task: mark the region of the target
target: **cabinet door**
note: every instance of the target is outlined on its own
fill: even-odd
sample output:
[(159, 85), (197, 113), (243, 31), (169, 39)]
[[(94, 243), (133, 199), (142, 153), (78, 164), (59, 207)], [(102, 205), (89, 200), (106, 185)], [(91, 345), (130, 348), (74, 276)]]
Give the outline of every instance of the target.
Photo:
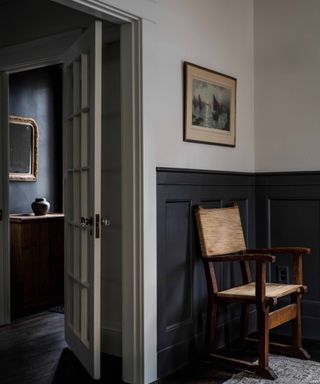
[(64, 300), (64, 222), (63, 218), (59, 218), (54, 220), (51, 225), (51, 234), (52, 232), (50, 251), (51, 249), (50, 258), (50, 300), (52, 303), (52, 305), (58, 305), (63, 304)]
[(50, 246), (50, 222), (39, 222), (33, 221), (22, 223), (13, 223), (11, 226), (11, 263), (12, 269), (11, 274), (12, 280), (11, 284), (12, 290), (12, 316), (18, 316), (32, 312), (41, 309), (50, 305), (50, 255), (51, 251)]

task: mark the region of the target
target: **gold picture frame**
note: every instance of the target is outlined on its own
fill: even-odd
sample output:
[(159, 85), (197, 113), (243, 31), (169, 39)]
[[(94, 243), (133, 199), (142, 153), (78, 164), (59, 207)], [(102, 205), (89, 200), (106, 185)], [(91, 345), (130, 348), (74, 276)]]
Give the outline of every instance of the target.
[(235, 147), (236, 143), (236, 94), (237, 80), (234, 78), (209, 69), (186, 62), (184, 64), (184, 141), (203, 143)]
[(38, 163), (39, 141), (39, 130), (36, 122), (31, 118), (10, 115), (9, 120), (10, 155), (9, 168), (9, 181), (36, 181), (38, 174)]

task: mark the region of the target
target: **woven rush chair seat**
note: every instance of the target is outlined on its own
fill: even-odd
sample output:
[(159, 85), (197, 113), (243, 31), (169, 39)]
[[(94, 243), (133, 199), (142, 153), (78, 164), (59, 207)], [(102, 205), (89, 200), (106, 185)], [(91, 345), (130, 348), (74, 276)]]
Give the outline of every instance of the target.
[[(205, 271), (208, 293), (208, 304), (205, 343), (205, 351), (210, 360), (244, 370), (249, 370), (264, 378), (272, 380), (276, 378), (274, 371), (269, 367), (269, 348), (275, 353), (280, 353), (303, 359), (309, 359), (310, 355), (302, 347), (301, 312), (301, 299), (303, 294), (307, 292), (307, 287), (303, 284), (302, 261), (302, 256), (310, 253), (310, 249), (299, 247), (247, 249), (241, 223), (240, 213), (237, 205), (226, 208), (215, 208), (207, 209), (200, 207), (195, 211), (202, 258)], [(219, 354), (214, 349), (214, 339), (216, 330), (217, 312), (219, 303), (226, 304), (236, 302), (242, 304), (242, 339), (247, 342), (258, 342), (258, 347), (259, 358), (257, 364)], [(219, 290), (218, 281), (215, 274), (215, 262), (240, 262), (243, 283), (242, 285), (223, 290)], [(292, 261), (292, 282), (288, 284), (279, 284), (267, 281), (267, 264), (276, 262), (276, 258), (283, 255), (291, 255)], [(293, 341), (292, 345), (269, 342), (269, 331), (274, 328), (289, 321), (293, 321)], [(250, 311), (250, 305), (256, 305), (258, 339), (249, 338), (248, 330)], [(289, 304), (278, 309), (271, 311), (272, 306), (276, 304), (278, 299), (285, 296), (290, 298)], [(255, 264), (255, 282), (253, 281), (250, 262)]]
[[(283, 297), (296, 292), (304, 293), (306, 288), (306, 287), (302, 285), (292, 284), (286, 284), (266, 283), (266, 298), (278, 298)], [(256, 295), (256, 285), (254, 282), (225, 290), (217, 292), (217, 297), (241, 298), (245, 299), (246, 298), (254, 298)]]

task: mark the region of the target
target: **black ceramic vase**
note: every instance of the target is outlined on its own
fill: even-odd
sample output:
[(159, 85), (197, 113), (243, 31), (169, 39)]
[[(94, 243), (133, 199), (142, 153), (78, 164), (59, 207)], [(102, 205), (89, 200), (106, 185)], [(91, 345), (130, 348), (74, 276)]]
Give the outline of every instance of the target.
[(47, 198), (36, 198), (34, 202), (31, 205), (33, 211), (36, 216), (46, 215), (50, 208), (50, 203), (45, 199)]

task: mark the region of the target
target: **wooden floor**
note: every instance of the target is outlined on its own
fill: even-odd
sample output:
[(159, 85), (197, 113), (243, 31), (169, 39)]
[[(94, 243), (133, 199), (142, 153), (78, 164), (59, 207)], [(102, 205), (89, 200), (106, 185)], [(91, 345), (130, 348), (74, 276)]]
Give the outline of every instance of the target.
[[(65, 383), (90, 384), (97, 383), (92, 380), (67, 346), (64, 340), (64, 315), (57, 313), (44, 312), (14, 321), (11, 325), (0, 328), (0, 384), (61, 384)], [(232, 376), (232, 372), (222, 368), (218, 369), (210, 364), (200, 362), (184, 369), (172, 376), (157, 382), (159, 384), (221, 384)], [(116, 384), (121, 383), (121, 359), (106, 355), (102, 355), (102, 370), (100, 383)], [(305, 341), (304, 345), (312, 355), (313, 360), (320, 361), (320, 342)], [(239, 349), (236, 344), (229, 353), (239, 356)], [(249, 350), (248, 359), (253, 354)]]
[[(58, 313), (48, 312), (42, 312), (42, 313), (19, 319), (14, 321), (11, 325), (0, 328), (0, 384), (61, 384), (68, 383), (87, 384), (96, 383), (88, 374), (72, 353), (68, 348), (64, 340), (64, 315)], [(103, 355), (102, 360), (102, 378), (101, 383), (122, 383), (121, 376), (121, 360), (110, 356)]]

